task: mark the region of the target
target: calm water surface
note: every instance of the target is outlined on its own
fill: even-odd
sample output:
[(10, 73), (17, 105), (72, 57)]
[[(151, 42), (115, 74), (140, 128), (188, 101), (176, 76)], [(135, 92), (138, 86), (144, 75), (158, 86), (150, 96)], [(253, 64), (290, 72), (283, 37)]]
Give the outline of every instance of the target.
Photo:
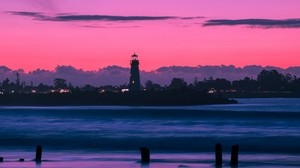
[[(0, 163), (0, 167), (107, 167), (123, 167), (127, 168), (144, 167), (139, 162), (139, 147), (144, 146), (151, 148), (152, 163), (147, 167), (214, 167), (214, 143), (222, 143), (224, 154), (224, 167), (229, 167), (230, 151), (231, 145), (239, 144), (241, 153), (240, 158), (240, 167), (300, 167), (300, 99), (239, 99), (240, 104), (232, 105), (191, 106), (183, 107), (127, 107), (123, 106), (81, 107), (0, 107), (0, 156), (4, 157), (5, 163)], [(36, 144), (41, 144), (44, 150), (43, 157), (45, 161), (38, 165), (31, 161), (34, 157), (34, 152)], [(26, 162), (16, 162), (20, 158), (25, 158)]]

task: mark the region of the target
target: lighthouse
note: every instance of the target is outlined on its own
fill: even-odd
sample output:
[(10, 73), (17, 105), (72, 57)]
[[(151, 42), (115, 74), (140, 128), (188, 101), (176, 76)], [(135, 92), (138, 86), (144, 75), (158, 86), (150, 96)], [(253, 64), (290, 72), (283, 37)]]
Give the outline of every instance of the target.
[(137, 92), (140, 91), (141, 87), (140, 82), (139, 63), (139, 60), (136, 58), (138, 57), (135, 53), (130, 57), (132, 57), (130, 63), (131, 66), (130, 71), (130, 76), (129, 87), (129, 91), (133, 92)]

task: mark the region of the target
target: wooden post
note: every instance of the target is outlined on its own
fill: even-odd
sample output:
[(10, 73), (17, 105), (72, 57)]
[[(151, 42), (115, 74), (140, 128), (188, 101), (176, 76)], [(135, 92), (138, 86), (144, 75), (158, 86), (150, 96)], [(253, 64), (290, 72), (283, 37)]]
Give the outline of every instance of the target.
[(4, 160), (4, 158), (2, 157), (0, 157), (0, 162), (3, 162)]
[(215, 146), (215, 164), (217, 167), (222, 166), (222, 145), (219, 143), (218, 142)]
[(36, 148), (36, 154), (35, 161), (37, 162), (41, 162), (42, 160), (42, 146), (41, 145), (37, 145)]
[(26, 160), (24, 158), (20, 158), (19, 161), (20, 162), (24, 162)]
[(231, 166), (238, 166), (238, 159), (239, 145), (233, 145), (231, 149)]
[(141, 163), (144, 164), (149, 164), (150, 162), (150, 152), (148, 148), (142, 147), (140, 148), (141, 158)]

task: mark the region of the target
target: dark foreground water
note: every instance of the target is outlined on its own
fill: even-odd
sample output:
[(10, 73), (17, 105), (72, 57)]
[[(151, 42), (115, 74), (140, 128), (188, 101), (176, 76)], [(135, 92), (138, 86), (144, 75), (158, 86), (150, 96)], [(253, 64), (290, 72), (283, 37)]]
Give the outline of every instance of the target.
[[(185, 167), (214, 167), (214, 143), (222, 143), (224, 154), (224, 167), (229, 167), (231, 145), (240, 144), (240, 167), (300, 167), (300, 99), (239, 99), (240, 104), (228, 105), (195, 106), (181, 107), (120, 107), (116, 106), (88, 107), (0, 107), (0, 156), (4, 158), (4, 162), (0, 163), (0, 167), (103, 167), (113, 167), (134, 168), (147, 167), (152, 168)], [(150, 148), (152, 163), (148, 166), (142, 166), (139, 162), (139, 149), (142, 145)], [(38, 165), (31, 161), (34, 157), (36, 144), (41, 144), (44, 149), (43, 157), (45, 161)], [(16, 162), (20, 158), (25, 158), (25, 162)]]

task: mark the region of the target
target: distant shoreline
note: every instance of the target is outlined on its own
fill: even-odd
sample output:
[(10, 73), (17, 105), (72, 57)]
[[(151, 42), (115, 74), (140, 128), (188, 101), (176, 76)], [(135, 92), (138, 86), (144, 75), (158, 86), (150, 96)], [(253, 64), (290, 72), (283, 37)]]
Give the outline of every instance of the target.
[(101, 94), (92, 92), (82, 92), (80, 93), (66, 93), (62, 94), (56, 93), (44, 93), (30, 94), (22, 93), (6, 94), (0, 95), (0, 106), (180, 106), (203, 105), (226, 104), (237, 104), (238, 102), (233, 99), (244, 98), (300, 98), (300, 94), (293, 92), (227, 92), (212, 94), (213, 95), (196, 92), (195, 93), (189, 92), (184, 93), (178, 92), (152, 92), (130, 93), (105, 93)]
[(300, 93), (294, 92), (232, 92), (228, 93), (220, 93), (223, 97), (230, 98), (263, 98), (300, 98)]
[(101, 94), (97, 93), (82, 92), (80, 93), (67, 93), (61, 94), (57, 93), (35, 94), (27, 94), (23, 93), (7, 94), (0, 95), (0, 106), (91, 106), (95, 105), (100, 106), (111, 106), (109, 105), (118, 106), (181, 106), (198, 105), (221, 104), (236, 104), (238, 101), (218, 96), (214, 96), (206, 94), (199, 92), (144, 92), (112, 93), (114, 92)]

